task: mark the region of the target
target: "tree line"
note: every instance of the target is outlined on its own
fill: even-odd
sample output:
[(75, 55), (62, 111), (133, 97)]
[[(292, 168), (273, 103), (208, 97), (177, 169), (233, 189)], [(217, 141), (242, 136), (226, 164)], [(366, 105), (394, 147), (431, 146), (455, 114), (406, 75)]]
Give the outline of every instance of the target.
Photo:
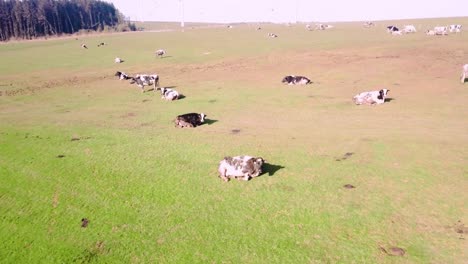
[(19, 39), (31, 39), (39, 37), (56, 36), (64, 34), (72, 34), (82, 30), (100, 31), (107, 30), (116, 30), (121, 31), (136, 30), (135, 25), (125, 20), (124, 16), (115, 8), (113, 4), (98, 0), (0, 0), (0, 41), (6, 41), (12, 38)]

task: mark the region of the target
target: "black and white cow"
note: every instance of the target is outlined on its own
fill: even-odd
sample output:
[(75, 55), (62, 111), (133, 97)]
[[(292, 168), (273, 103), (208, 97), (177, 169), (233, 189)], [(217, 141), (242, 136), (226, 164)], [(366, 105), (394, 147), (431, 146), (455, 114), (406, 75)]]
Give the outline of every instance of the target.
[(374, 27), (375, 25), (373, 22), (369, 21), (366, 22), (362, 25), (367, 28)]
[(451, 25), (449, 25), (449, 31), (453, 33), (453, 32), (457, 33), (461, 32), (462, 26), (463, 25), (453, 24)]
[(87, 45), (83, 43), (82, 45), (81, 43), (81, 47), (85, 49), (88, 49)]
[(291, 75), (287, 76), (282, 79), (282, 83), (290, 85), (295, 85), (297, 84), (302, 85), (311, 84), (312, 82), (311, 80), (306, 77), (302, 76), (298, 76)]
[(262, 166), (265, 162), (262, 157), (242, 156), (236, 156), (234, 157), (225, 157), (219, 164), (218, 170), (220, 178), (227, 182), (231, 178), (243, 179), (243, 180), (247, 181), (252, 178), (259, 176), (262, 172)]
[(161, 91), (161, 98), (166, 100), (169, 101), (175, 100), (179, 99), (180, 94), (175, 90), (168, 88), (162, 87), (157, 89)]
[(187, 113), (189, 114), (178, 115), (174, 121), (176, 127), (184, 128), (185, 127), (196, 127), (201, 125), (205, 120), (206, 115), (203, 113), (197, 114), (199, 113)]
[(386, 89), (382, 89), (378, 91), (361, 92), (363, 93), (358, 94), (355, 96), (353, 98), (354, 103), (358, 105), (367, 104), (367, 105), (382, 104), (384, 103), (387, 95), (390, 90)]
[(100, 43), (96, 46), (98, 47), (103, 46), (107, 44), (103, 42)]
[(155, 52), (155, 53), (158, 57), (163, 58), (163, 57), (166, 53), (167, 52), (163, 49), (160, 49)]
[(462, 67), (461, 82), (461, 83), (465, 83), (465, 81), (468, 77), (468, 64), (466, 64)]
[(387, 27), (387, 31), (388, 33), (392, 33), (394, 31), (399, 31), (399, 29), (395, 26), (392, 25)]
[(114, 61), (116, 63), (122, 63), (125, 61), (121, 59), (122, 58), (116, 57)]
[(130, 83), (132, 84), (136, 83), (142, 90), (143, 93), (144, 91), (144, 86), (147, 86), (152, 85), (155, 92), (156, 92), (156, 87), (159, 86), (159, 76), (155, 74), (154, 75), (142, 74), (138, 74), (134, 77), (133, 77)]
[(118, 71), (117, 71), (114, 76), (118, 76), (119, 78), (119, 80), (127, 80), (132, 78), (130, 77), (126, 74), (126, 73)]
[(438, 26), (434, 27), (435, 34), (438, 35), (447, 35), (448, 29), (448, 27), (446, 26)]

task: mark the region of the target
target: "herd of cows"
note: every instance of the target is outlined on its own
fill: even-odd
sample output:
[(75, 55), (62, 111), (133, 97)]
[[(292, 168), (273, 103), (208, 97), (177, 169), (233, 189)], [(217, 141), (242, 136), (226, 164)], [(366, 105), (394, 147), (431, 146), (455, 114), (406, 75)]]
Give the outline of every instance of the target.
[[(262, 174), (262, 167), (265, 162), (264, 158), (244, 155), (240, 156), (226, 157), (219, 163), (218, 172), (221, 179), (227, 182), (232, 178), (247, 181)], [(122, 80), (130, 80), (130, 84), (135, 84), (140, 87), (142, 92), (145, 92), (145, 86), (152, 86), (154, 92), (161, 91), (161, 98), (168, 101), (178, 100), (182, 96), (176, 90), (159, 86), (159, 76), (156, 74), (137, 74), (133, 77), (121, 71), (116, 71), (115, 76)], [(387, 88), (375, 91), (369, 91), (360, 93), (354, 96), (352, 100), (357, 105), (376, 105), (383, 104), (386, 100), (389, 91)], [(206, 114), (202, 113), (188, 113), (177, 116), (174, 120), (175, 126), (181, 128), (189, 127), (193, 128), (201, 125), (205, 122)], [(287, 75), (282, 79), (282, 83), (288, 85), (307, 85), (313, 83), (310, 79), (304, 76)], [(428, 30), (425, 34), (432, 35), (446, 35), (448, 31), (457, 33), (461, 31), (461, 25), (451, 25), (446, 27), (435, 27), (434, 30)], [(387, 31), (392, 34), (412, 33), (416, 32), (416, 28), (412, 25), (406, 25), (401, 32), (396, 26), (388, 26)], [(468, 63), (462, 67), (461, 83), (464, 83), (468, 76)], [(156, 56), (162, 57), (166, 54), (165, 50), (160, 49), (155, 52)], [(319, 24), (318, 29), (323, 30), (332, 26)], [(373, 22), (366, 22), (365, 27), (369, 27), (374, 26)], [(119, 63), (124, 61), (117, 57), (114, 62)], [(278, 37), (274, 34), (269, 34), (270, 37)]]
[[(430, 29), (426, 31), (426, 35), (433, 35), (431, 36), (438, 35), (448, 35), (448, 32), (453, 33), (460, 33), (462, 29), (462, 25), (456, 24), (451, 24), (453, 25), (445, 26), (437, 26), (432, 29)], [(402, 30), (395, 26), (392, 25), (387, 27), (387, 32), (392, 34), (393, 35), (402, 35), (403, 33), (407, 34), (408, 33), (416, 33), (417, 31), (415, 26), (413, 25), (404, 25)], [(365, 27), (369, 27), (369, 23), (373, 23), (371, 22), (366, 22)]]

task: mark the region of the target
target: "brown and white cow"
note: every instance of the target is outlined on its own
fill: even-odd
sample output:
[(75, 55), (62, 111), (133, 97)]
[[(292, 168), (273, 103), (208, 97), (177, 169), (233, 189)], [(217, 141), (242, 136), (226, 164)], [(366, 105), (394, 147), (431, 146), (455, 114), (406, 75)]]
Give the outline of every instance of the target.
[(231, 178), (243, 179), (243, 180), (247, 181), (252, 178), (259, 176), (262, 172), (262, 166), (265, 162), (263, 158), (259, 157), (245, 156), (237, 156), (233, 157), (225, 157), (219, 164), (218, 170), (220, 178), (227, 182)]
[(187, 127), (196, 127), (201, 125), (205, 120), (206, 115), (203, 113), (197, 114), (199, 113), (186, 113), (188, 114), (178, 115), (174, 121), (176, 127), (182, 128)]

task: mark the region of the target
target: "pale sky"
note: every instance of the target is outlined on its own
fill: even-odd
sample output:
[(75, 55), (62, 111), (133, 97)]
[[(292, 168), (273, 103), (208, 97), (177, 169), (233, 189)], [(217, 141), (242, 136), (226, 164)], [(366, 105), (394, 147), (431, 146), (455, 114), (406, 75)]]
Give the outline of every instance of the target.
[(181, 21), (182, 15), (182, 2), (183, 4), (185, 22), (219, 22), (223, 23), (236, 22), (289, 22), (302, 21), (306, 22), (313, 21), (356, 21), (419, 18), (442, 17), (468, 16), (468, 0), (342, 0), (213, 0), (104, 0), (114, 3), (115, 7), (132, 20), (149, 21)]

